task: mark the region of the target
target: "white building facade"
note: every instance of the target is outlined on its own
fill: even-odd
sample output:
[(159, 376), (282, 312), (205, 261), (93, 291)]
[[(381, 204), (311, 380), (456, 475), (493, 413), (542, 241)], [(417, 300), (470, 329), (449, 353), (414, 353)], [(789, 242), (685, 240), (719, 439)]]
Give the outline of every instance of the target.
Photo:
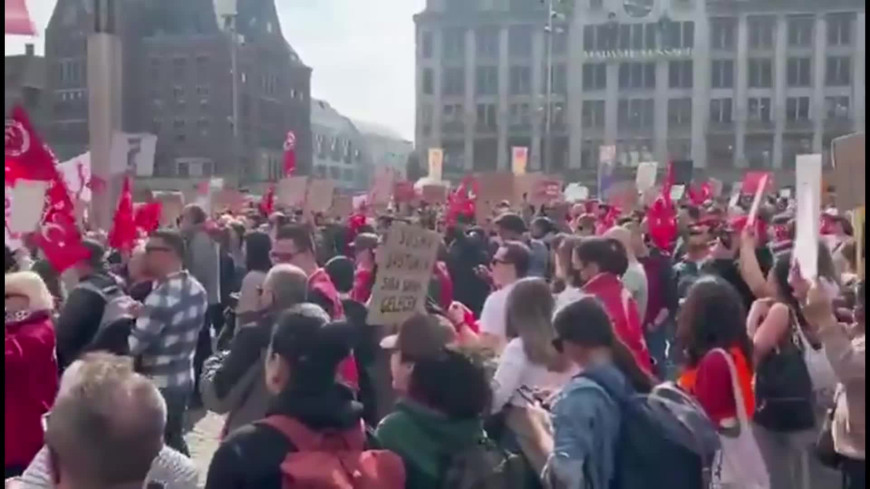
[[(781, 171), (788, 179), (797, 154), (826, 152), (833, 137), (864, 129), (865, 65), (864, 57), (865, 1), (857, 0), (810, 1), (740, 0), (634, 0), (628, 9), (622, 0), (552, 0), (558, 11), (552, 30), (547, 30), (548, 3), (537, 0), (428, 0), (426, 10), (417, 15), (417, 70), (416, 147), (423, 163), (429, 147), (443, 147), (445, 174), (510, 169), (511, 146), (528, 146), (530, 169), (585, 179), (597, 170), (600, 146), (615, 145), (618, 164), (630, 167), (647, 160), (691, 159), (700, 172), (733, 181), (749, 168)], [(545, 131), (548, 100), (550, 104), (550, 132)], [(548, 64), (552, 70), (551, 87), (548, 91)]]
[(340, 113), (326, 102), (319, 100), (312, 100), (311, 115), (313, 159), (312, 176), (316, 178), (328, 178), (336, 182), (337, 188), (349, 191), (364, 190), (368, 188), (368, 177), (371, 161), (366, 149), (366, 140), (350, 119)]

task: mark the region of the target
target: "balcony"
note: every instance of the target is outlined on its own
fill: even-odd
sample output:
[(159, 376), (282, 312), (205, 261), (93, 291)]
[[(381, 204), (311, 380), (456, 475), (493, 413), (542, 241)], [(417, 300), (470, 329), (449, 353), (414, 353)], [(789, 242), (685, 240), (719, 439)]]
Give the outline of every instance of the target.
[(752, 133), (771, 133), (775, 132), (775, 126), (773, 120), (765, 120), (757, 118), (747, 120), (746, 124), (746, 128), (747, 132)]

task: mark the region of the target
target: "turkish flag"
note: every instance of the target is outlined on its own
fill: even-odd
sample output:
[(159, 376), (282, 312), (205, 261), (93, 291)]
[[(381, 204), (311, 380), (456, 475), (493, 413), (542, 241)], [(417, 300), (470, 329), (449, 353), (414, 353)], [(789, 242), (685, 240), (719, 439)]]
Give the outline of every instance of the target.
[(285, 142), (283, 147), (284, 151), (284, 177), (291, 177), (296, 168), (296, 137), (294, 131), (288, 131)]
[(32, 22), (26, 5), (25, 0), (5, 0), (5, 35), (17, 35), (34, 36), (36, 33), (33, 22)]
[(160, 220), (162, 213), (162, 201), (155, 200), (150, 202), (134, 205), (134, 221), (137, 230), (147, 235), (158, 229), (160, 225)]
[(113, 225), (108, 237), (108, 244), (115, 249), (127, 251), (131, 249), (137, 238), (137, 232), (134, 215), (131, 184), (129, 176), (125, 176), (123, 185), (119, 200), (113, 220)]
[(25, 111), (20, 107), (15, 107), (12, 112), (12, 118), (5, 122), (5, 159), (7, 177), (50, 182), (46, 195), (46, 204), (39, 230), (36, 234), (36, 242), (43, 250), (48, 260), (59, 274), (88, 256), (88, 250), (82, 246), (82, 238), (76, 222), (74, 206), (63, 177), (56, 167), (56, 159), (33, 128)]
[(258, 206), (260, 213), (266, 217), (271, 216), (274, 210), (275, 185), (271, 184), (266, 193), (262, 198)]

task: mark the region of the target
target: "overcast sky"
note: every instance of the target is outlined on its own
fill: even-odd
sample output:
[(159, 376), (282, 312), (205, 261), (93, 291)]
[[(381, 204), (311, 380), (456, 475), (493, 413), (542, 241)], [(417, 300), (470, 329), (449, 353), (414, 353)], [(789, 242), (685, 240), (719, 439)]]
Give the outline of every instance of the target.
[[(276, 0), (284, 35), (306, 63), (313, 68), (313, 97), (325, 99), (344, 115), (388, 126), (413, 141), (414, 123), (414, 33), (412, 16), (423, 9), (426, 0)], [(13, 36), (5, 36), (6, 54), (22, 53), (26, 42), (36, 42), (38, 52), (42, 54), (42, 35), (57, 0), (26, 0), (40, 37), (34, 40)]]

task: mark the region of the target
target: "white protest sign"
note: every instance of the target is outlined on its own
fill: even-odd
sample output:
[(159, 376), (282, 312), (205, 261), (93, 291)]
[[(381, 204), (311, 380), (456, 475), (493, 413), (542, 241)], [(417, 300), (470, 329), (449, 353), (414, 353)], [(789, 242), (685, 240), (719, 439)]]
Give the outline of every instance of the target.
[(762, 176), (756, 191), (754, 198), (747, 220), (747, 226), (754, 226), (755, 222), (761, 203), (765, 191), (769, 180), (769, 175), (766, 174)]
[(788, 188), (784, 188), (779, 190), (779, 197), (787, 199), (790, 199), (792, 196), (792, 189)]
[(588, 187), (580, 185), (579, 183), (569, 183), (564, 191), (564, 197), (567, 202), (574, 202), (581, 201), (585, 200), (589, 198), (589, 191)]
[(731, 197), (729, 201), (728, 207), (729, 211), (737, 207), (739, 200), (741, 196), (741, 192), (739, 187), (732, 190)]
[(42, 181), (22, 180), (20, 178), (12, 189), (11, 203), (12, 202), (8, 226), (11, 233), (27, 233), (35, 231), (41, 220), (45, 203), (45, 194), (47, 190), (49, 181)]
[(636, 185), (638, 192), (642, 193), (655, 186), (658, 162), (642, 162), (637, 166), (636, 181)]
[(672, 201), (677, 202), (682, 198), (685, 193), (685, 185), (673, 185), (670, 190), (670, 197)]
[(115, 132), (112, 139), (111, 156), (111, 175), (130, 173), (140, 177), (149, 177), (153, 175), (157, 140), (157, 135), (146, 133), (131, 133)]
[(444, 153), (442, 148), (429, 148), (428, 153), (428, 177), (432, 179), (433, 181), (438, 182), (442, 181)]
[(74, 158), (58, 164), (57, 167), (63, 177), (70, 195), (74, 201), (90, 202), (92, 198), (92, 192), (90, 184), (91, 180), (91, 161), (89, 152), (86, 152)]
[(796, 233), (794, 253), (795, 260), (799, 266), (802, 277), (809, 280), (815, 279), (818, 274), (818, 251), (820, 228), (821, 188), (819, 184), (822, 177), (822, 159), (820, 154), (813, 154), (809, 155), (798, 155), (796, 159)]
[(398, 325), (416, 313), (424, 311), (426, 297), (441, 238), (438, 233), (404, 223), (395, 223), (391, 227), (385, 241), (378, 250), (377, 257), (378, 271), (368, 309), (367, 323), (374, 325)]

